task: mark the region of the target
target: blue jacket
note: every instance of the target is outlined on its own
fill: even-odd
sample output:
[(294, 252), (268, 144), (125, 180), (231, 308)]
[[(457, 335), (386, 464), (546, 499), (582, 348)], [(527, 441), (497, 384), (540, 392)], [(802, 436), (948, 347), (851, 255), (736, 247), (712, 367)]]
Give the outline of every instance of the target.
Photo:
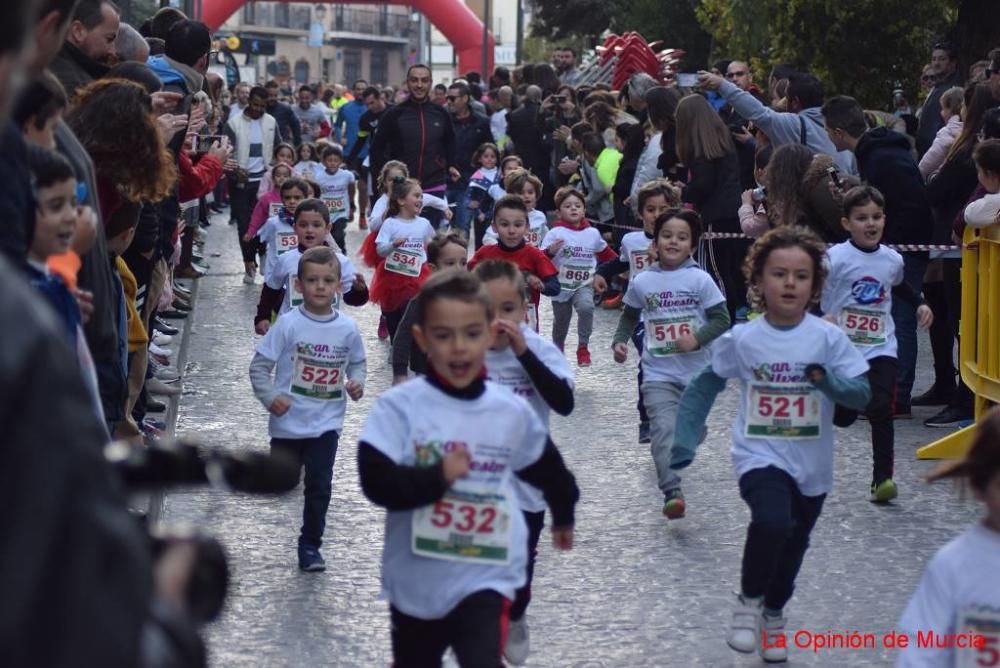
[[(345, 155), (350, 154), (358, 135), (361, 117), (367, 110), (367, 105), (357, 99), (340, 107), (336, 118), (334, 130), (336, 138), (343, 147)], [(367, 157), (368, 149), (367, 145), (362, 148), (357, 157), (362, 160)]]

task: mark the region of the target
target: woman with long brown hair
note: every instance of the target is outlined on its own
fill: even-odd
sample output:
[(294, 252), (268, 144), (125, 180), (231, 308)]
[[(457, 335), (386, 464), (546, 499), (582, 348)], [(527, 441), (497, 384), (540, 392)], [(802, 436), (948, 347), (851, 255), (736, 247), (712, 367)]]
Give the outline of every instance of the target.
[(827, 169), (835, 164), (830, 156), (814, 154), (812, 150), (801, 144), (785, 144), (774, 151), (767, 168), (767, 199), (768, 213), (772, 226), (785, 225), (799, 225), (809, 228), (827, 243), (843, 241), (848, 236), (841, 224), (842, 212), (829, 187), (830, 178)]
[[(693, 206), (702, 217), (707, 233), (741, 233), (738, 215), (741, 200), (739, 162), (731, 134), (719, 116), (703, 96), (691, 95), (680, 100), (676, 109), (676, 150), (678, 158), (688, 171), (689, 179), (682, 192), (682, 201)], [(736, 322), (737, 311), (746, 309), (746, 284), (740, 268), (750, 244), (740, 239), (709, 240), (704, 244), (705, 254), (699, 254), (700, 260), (715, 276), (722, 286), (725, 293), (731, 321)]]

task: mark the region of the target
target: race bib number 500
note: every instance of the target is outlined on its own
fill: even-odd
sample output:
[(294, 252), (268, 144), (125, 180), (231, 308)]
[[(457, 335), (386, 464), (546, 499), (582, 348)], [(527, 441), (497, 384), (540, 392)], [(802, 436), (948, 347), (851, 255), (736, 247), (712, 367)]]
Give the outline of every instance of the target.
[(431, 558), (451, 560), (482, 564), (504, 564), (509, 561), (510, 543), (510, 520), (509, 507), (504, 496), (499, 494), (478, 494), (451, 490), (440, 501), (413, 511), (412, 528), (412, 550), (414, 554)]
[(819, 437), (821, 432), (821, 402), (819, 392), (809, 384), (792, 383), (784, 384), (752, 383), (748, 390), (747, 398), (745, 435), (749, 437), (791, 439), (809, 439)]

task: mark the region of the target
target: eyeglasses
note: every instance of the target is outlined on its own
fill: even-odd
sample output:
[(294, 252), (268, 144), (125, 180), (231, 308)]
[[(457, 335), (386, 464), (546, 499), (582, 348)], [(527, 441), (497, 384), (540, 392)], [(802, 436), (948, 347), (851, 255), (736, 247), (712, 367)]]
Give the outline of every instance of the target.
[(740, 71), (736, 72), (727, 72), (725, 76), (728, 79), (732, 79), (745, 76), (748, 74), (748, 71)]
[(445, 98), (449, 101), (454, 101), (463, 96), (459, 95), (449, 95)]

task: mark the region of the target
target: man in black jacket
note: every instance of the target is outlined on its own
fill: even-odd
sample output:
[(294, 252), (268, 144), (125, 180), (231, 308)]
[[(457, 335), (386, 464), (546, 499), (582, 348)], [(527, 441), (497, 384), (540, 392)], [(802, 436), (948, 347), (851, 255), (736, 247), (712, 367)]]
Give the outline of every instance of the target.
[(81, 0), (76, 7), (66, 38), (61, 50), (51, 66), (51, 70), (63, 85), (68, 96), (73, 97), (78, 89), (106, 74), (115, 55), (114, 43), (117, 36), (120, 24), (119, 12), (113, 3), (107, 0)]
[(301, 126), (290, 105), (279, 101), (280, 87), (276, 81), (270, 79), (265, 85), (267, 92), (266, 112), (275, 118), (282, 141), (297, 147), (302, 143)]
[[(888, 244), (927, 244), (932, 242), (933, 214), (925, 192), (925, 187), (908, 139), (905, 135), (883, 128), (867, 129), (863, 108), (855, 99), (844, 95), (829, 99), (822, 109), (828, 134), (838, 151), (847, 150), (854, 152), (862, 179), (882, 193), (885, 199), (885, 229), (882, 242)], [(892, 311), (898, 344), (899, 375), (897, 384), (895, 413), (897, 417), (911, 417), (911, 395), (917, 356), (916, 307), (903, 300), (893, 300)], [(928, 260), (926, 252), (904, 252), (904, 279), (918, 294), (921, 290)]]
[[(400, 160), (407, 165), (410, 175), (420, 181), (424, 191), (444, 198), (448, 183), (462, 177), (455, 160), (455, 132), (449, 112), (430, 100), (431, 72), (425, 64), (414, 64), (408, 70), (406, 83), (409, 95), (407, 100), (387, 110), (382, 118), (371, 144), (370, 159), (373, 174), (379, 174), (384, 164), (390, 160)], [(422, 215), (436, 227), (441, 218), (440, 212), (426, 209)]]
[(919, 123), (916, 139), (918, 154), (922, 157), (931, 146), (938, 131), (945, 123), (941, 115), (940, 99), (943, 93), (950, 88), (962, 85), (962, 78), (958, 71), (958, 58), (956, 48), (951, 43), (942, 42), (934, 45), (931, 57), (931, 66), (937, 81), (921, 108)]
[(477, 168), (472, 163), (472, 158), (479, 146), (484, 143), (492, 143), (493, 139), (488, 118), (474, 111), (470, 105), (470, 90), (468, 85), (461, 81), (456, 81), (448, 88), (447, 101), (455, 130), (456, 162), (461, 178), (452, 180), (447, 189), (447, 198), (450, 203), (457, 203), (454, 222), (468, 237), (470, 229), (470, 217), (463, 200), (470, 178)]
[(525, 98), (521, 107), (509, 113), (507, 131), (513, 145), (513, 152), (521, 157), (525, 167), (543, 182), (543, 191), (536, 208), (546, 210), (553, 208), (553, 189), (550, 174), (550, 151), (546, 148), (545, 137), (545, 130), (540, 112), (542, 97), (542, 89), (533, 85), (526, 89)]

